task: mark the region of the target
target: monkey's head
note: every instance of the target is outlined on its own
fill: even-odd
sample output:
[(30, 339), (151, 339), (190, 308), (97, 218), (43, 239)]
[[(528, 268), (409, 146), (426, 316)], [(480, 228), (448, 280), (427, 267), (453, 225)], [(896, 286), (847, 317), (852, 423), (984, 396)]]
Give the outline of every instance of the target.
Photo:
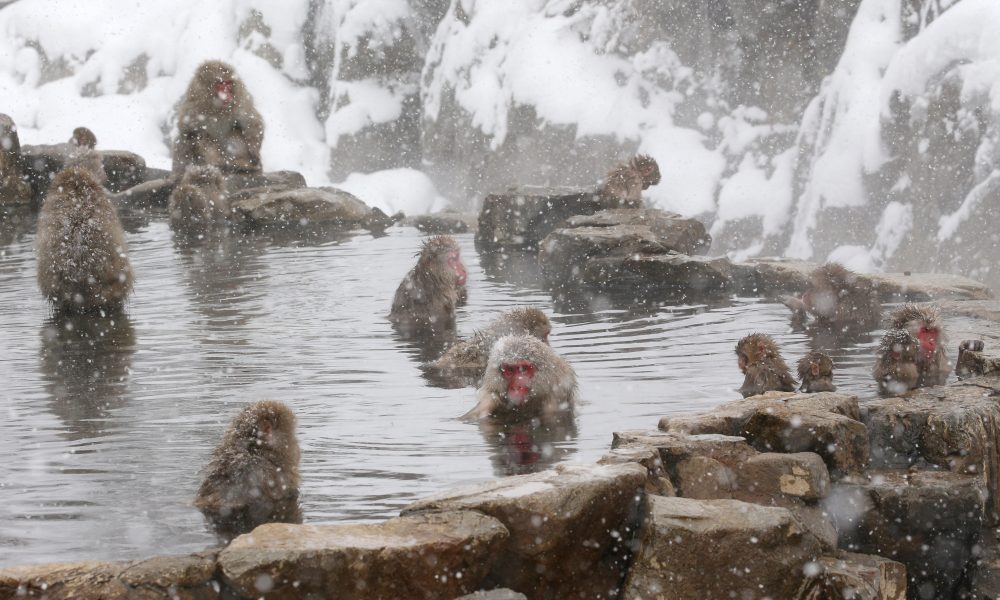
[(778, 359), (780, 356), (775, 342), (769, 335), (761, 333), (754, 333), (746, 336), (739, 341), (736, 346), (736, 353), (738, 357), (738, 362), (740, 370), (745, 374), (749, 365), (754, 365), (764, 361)]
[(69, 143), (82, 147), (93, 149), (96, 147), (96, 136), (91, 130), (85, 127), (78, 127), (73, 130)]
[(50, 190), (57, 190), (79, 202), (81, 201), (92, 202), (94, 198), (102, 198), (104, 193), (102, 186), (91, 169), (81, 165), (72, 165), (63, 169), (56, 174), (50, 185)]
[(532, 307), (518, 307), (513, 309), (508, 313), (510, 325), (509, 334), (518, 334), (529, 335), (547, 343), (551, 330), (551, 324), (547, 316), (539, 309)]
[(189, 165), (185, 170), (181, 183), (186, 185), (190, 185), (202, 188), (217, 188), (221, 190), (224, 185), (224, 180), (221, 172), (215, 165)]
[(648, 155), (642, 154), (634, 157), (631, 161), (631, 166), (641, 177), (643, 182), (642, 187), (645, 189), (660, 182), (661, 176), (658, 164), (654, 158)]
[(833, 370), (833, 360), (827, 355), (820, 352), (808, 352), (799, 362), (797, 368), (799, 374), (799, 378), (804, 381), (809, 380), (814, 380), (820, 377), (831, 377)]
[(235, 73), (235, 69), (230, 65), (221, 61), (206, 61), (198, 67), (193, 85), (197, 85), (198, 93), (211, 95), (212, 103), (216, 108), (231, 109), (242, 84)]
[(467, 284), (467, 272), (460, 258), (460, 250), (456, 241), (449, 236), (440, 235), (431, 238), (423, 244), (418, 261), (418, 267), (433, 273), (448, 273), (454, 277), (454, 283), (459, 286)]
[[(512, 335), (499, 339), (491, 350), (482, 386), (495, 394), (501, 402), (500, 409), (509, 411), (537, 412), (543, 399), (570, 397), (576, 390), (576, 376), (568, 365), (558, 365), (563, 361), (547, 344), (537, 338), (525, 335)], [(560, 372), (564, 372), (565, 376), (560, 377)]]
[(906, 329), (890, 329), (884, 335), (879, 346), (879, 352), (884, 361), (890, 361), (894, 363), (905, 362), (914, 362), (916, 359), (919, 343)]
[(913, 304), (905, 304), (896, 310), (892, 316), (892, 329), (904, 329), (915, 339), (919, 342), (921, 359), (925, 360), (932, 359), (938, 348), (945, 341), (940, 321), (940, 309), (935, 306), (920, 306)]
[(240, 446), (252, 453), (263, 452), (272, 452), (291, 455), (297, 464), (299, 450), (295, 434), (296, 421), (293, 413), (286, 405), (278, 401), (267, 400), (256, 402), (244, 408), (235, 418), (230, 430)]

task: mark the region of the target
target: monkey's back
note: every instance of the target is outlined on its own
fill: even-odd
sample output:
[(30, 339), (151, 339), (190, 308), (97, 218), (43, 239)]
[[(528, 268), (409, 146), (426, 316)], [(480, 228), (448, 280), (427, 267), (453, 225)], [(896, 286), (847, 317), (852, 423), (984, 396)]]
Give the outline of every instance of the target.
[(418, 265), (409, 271), (396, 290), (390, 312), (390, 320), (405, 328), (443, 331), (454, 328), (456, 317), (455, 313), (458, 300), (456, 287), (424, 271)]
[(227, 215), (226, 204), (221, 193), (209, 188), (201, 188), (195, 185), (182, 184), (176, 186), (169, 198), (168, 205), (171, 226), (178, 228), (204, 227), (223, 220)]

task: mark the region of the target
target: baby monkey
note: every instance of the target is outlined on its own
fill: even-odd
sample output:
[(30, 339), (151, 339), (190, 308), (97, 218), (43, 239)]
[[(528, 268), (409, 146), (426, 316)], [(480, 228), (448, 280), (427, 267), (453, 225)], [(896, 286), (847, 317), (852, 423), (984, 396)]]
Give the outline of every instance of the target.
[(798, 362), (797, 368), (801, 384), (799, 390), (806, 393), (833, 392), (837, 389), (832, 380), (833, 376), (833, 361), (829, 356), (821, 352), (814, 351), (807, 354)]
[(736, 350), (740, 370), (745, 374), (745, 379), (740, 391), (744, 398), (760, 394), (769, 391), (795, 391), (796, 383), (781, 355), (776, 343), (770, 336), (760, 333), (756, 333), (745, 336), (737, 343)]
[(919, 342), (906, 329), (890, 329), (884, 335), (878, 348), (877, 362), (873, 370), (873, 376), (877, 383), (879, 393), (884, 396), (899, 396), (917, 387), (920, 376), (917, 361)]
[(432, 365), (438, 369), (462, 371), (467, 372), (477, 379), (481, 378), (486, 367), (490, 352), (497, 340), (507, 335), (529, 335), (547, 343), (551, 328), (549, 320), (541, 310), (533, 307), (517, 307), (501, 314), (487, 327), (477, 331), (468, 339), (457, 343), (450, 348)]

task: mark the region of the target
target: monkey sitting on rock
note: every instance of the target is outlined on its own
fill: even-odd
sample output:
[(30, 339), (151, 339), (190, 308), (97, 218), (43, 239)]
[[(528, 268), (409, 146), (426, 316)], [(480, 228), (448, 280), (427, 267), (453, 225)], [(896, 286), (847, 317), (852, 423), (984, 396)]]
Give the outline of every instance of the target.
[(604, 208), (642, 208), (641, 192), (653, 185), (657, 185), (661, 179), (659, 167), (655, 159), (648, 155), (637, 155), (627, 162), (617, 166), (608, 173), (604, 182), (598, 190), (598, 196)]

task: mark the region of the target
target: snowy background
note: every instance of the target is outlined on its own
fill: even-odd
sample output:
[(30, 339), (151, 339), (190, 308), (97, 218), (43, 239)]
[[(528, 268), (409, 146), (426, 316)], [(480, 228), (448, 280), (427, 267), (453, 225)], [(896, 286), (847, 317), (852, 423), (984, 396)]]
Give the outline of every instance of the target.
[(715, 239), (712, 252), (734, 256), (783, 255), (816, 260), (836, 258), (859, 270), (939, 270), (961, 272), (1000, 285), (996, 260), (1000, 155), (994, 151), (1000, 111), (1000, 5), (996, 0), (446, 0), (234, 0), (123, 3), (119, 0), (18, 0), (0, 5), (0, 111), (15, 118), (24, 144), (60, 142), (79, 124), (93, 128), (103, 149), (131, 149), (153, 166), (167, 168), (174, 110), (197, 64), (216, 57), (237, 66), (267, 123), (262, 157), (266, 169), (302, 171), (310, 185), (338, 184), (384, 210), (420, 213), (451, 206), (474, 209), (484, 194), (514, 184), (592, 184), (617, 160), (642, 151), (657, 157), (665, 179), (646, 196), (652, 204), (706, 221)]

